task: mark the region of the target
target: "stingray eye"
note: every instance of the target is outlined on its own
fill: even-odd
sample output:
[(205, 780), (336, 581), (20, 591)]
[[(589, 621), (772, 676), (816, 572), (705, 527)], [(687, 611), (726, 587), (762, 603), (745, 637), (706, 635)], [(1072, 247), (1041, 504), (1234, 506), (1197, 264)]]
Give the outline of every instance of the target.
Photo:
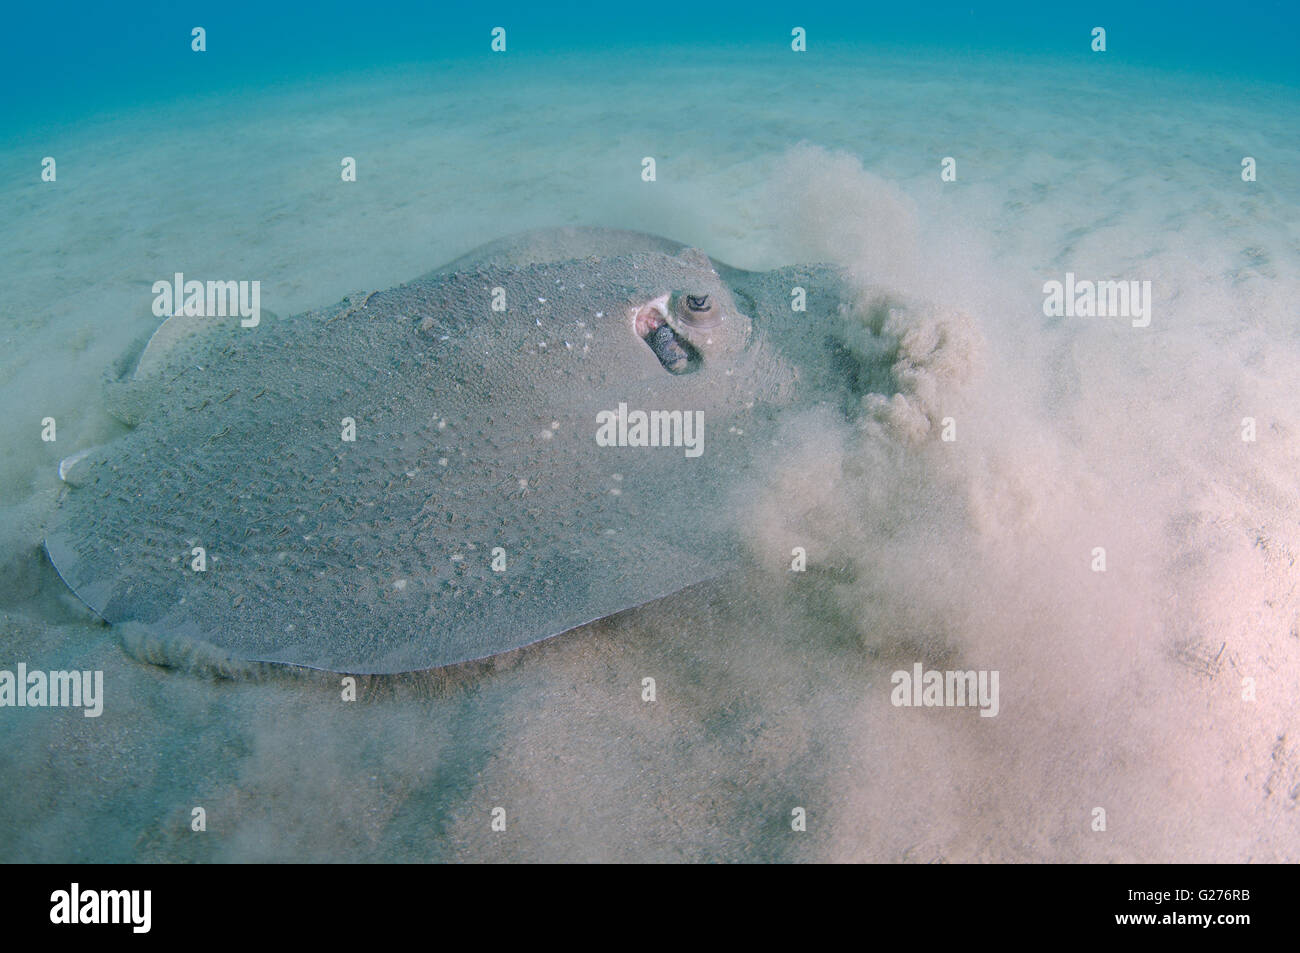
[(697, 329), (707, 329), (715, 327), (722, 322), (723, 315), (714, 298), (707, 294), (699, 294), (680, 293), (674, 296), (674, 316), (689, 327)]

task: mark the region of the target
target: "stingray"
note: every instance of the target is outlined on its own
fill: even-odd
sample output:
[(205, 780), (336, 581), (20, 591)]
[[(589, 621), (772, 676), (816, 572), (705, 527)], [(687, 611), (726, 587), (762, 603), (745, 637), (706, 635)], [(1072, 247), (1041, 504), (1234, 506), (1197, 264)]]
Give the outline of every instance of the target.
[[(398, 288), (348, 298), (333, 307), (245, 327), (235, 318), (168, 318), (115, 391), (114, 403), (134, 426), (120, 438), (63, 462), (65, 491), (45, 533), (48, 556), (70, 589), (104, 621), (145, 625), (166, 638), (206, 643), (235, 658), (354, 673), (397, 673), (487, 658), (674, 594), (735, 568), (742, 560), (732, 495), (766, 464), (781, 413), (852, 388), (834, 330), (847, 293), (841, 273), (829, 266), (800, 266), (757, 274), (714, 263), (702, 252), (655, 236), (601, 229), (558, 229), (498, 240)], [(806, 295), (806, 311), (791, 308), (796, 287)]]

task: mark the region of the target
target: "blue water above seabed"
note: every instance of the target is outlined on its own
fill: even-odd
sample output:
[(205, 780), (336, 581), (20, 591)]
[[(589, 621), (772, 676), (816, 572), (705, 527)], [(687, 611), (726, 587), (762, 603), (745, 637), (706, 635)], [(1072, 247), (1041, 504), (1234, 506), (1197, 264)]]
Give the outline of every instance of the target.
[[(362, 3), (324, 0), (303, 5), (243, 1), (150, 3), (11, 4), (0, 32), (0, 127), (9, 138), (27, 127), (223, 89), (250, 89), (271, 81), (299, 81), (357, 69), (415, 62), (446, 66), (487, 54), (492, 27), (506, 27), (511, 62), (538, 60), (561, 53), (626, 51), (628, 68), (651, 71), (666, 50), (721, 46), (759, 54), (787, 50), (793, 25), (806, 28), (810, 52), (854, 43), (898, 51), (1076, 59), (1090, 55), (1091, 28), (1106, 27), (1109, 61), (1300, 86), (1300, 3), (1281, 0), (1242, 2), (1073, 3), (934, 0), (923, 3), (691, 3), (678, 1), (618, 4), (600, 2), (460, 4), (383, 0)], [(199, 56), (190, 50), (190, 30), (196, 25), (207, 29), (207, 52)], [(638, 60), (637, 50), (654, 50)]]

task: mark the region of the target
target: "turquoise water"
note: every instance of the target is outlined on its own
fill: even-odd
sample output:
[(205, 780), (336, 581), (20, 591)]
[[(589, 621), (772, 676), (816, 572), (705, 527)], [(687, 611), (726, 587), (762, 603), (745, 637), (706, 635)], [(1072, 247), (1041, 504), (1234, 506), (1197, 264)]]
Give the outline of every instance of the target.
[[(1295, 84), (1300, 75), (1293, 52), (1300, 11), (1287, 2), (1214, 3), (1070, 4), (939, 2), (922, 5), (833, 3), (800, 8), (748, 3), (697, 4), (674, 2), (614, 9), (599, 3), (570, 3), (551, 10), (531, 4), (499, 4), (485, 10), (471, 5), (379, 2), (363, 5), (330, 0), (308, 6), (236, 2), (217, 6), (169, 2), (135, 3), (125, 9), (85, 3), (65, 5), (57, 19), (41, 8), (21, 5), (8, 13), (0, 78), (11, 93), (3, 104), (5, 120), (21, 117), (14, 133), (33, 122), (73, 119), (89, 111), (165, 102), (213, 91), (251, 91), (274, 80), (323, 80), (350, 70), (419, 63), (441, 84), (456, 84), (455, 68), (477, 61), (488, 51), (490, 29), (505, 26), (511, 63), (542, 61), (561, 53), (596, 56), (605, 51), (663, 50), (670, 58), (720, 46), (755, 57), (786, 50), (793, 26), (806, 28), (812, 57), (833, 47), (856, 47), (866, 56), (892, 51), (1000, 58), (1038, 57), (1086, 68), (1092, 27), (1108, 28), (1107, 62)], [(190, 51), (190, 30), (202, 25), (212, 40), (202, 57)]]
[[(195, 7), (165, 3), (8, 13), (0, 149), (0, 390), (5, 453), (0, 460), (0, 665), (104, 670), (105, 715), (0, 708), (0, 858), (33, 860), (516, 859), (1296, 860), (1290, 792), (1300, 781), (1294, 707), (1285, 687), (1300, 674), (1295, 586), (1300, 266), (1297, 11), (1292, 4), (1163, 4), (866, 6), (656, 5), (613, 12), (601, 4), (464, 13), (418, 4)], [(604, 622), (474, 670), (368, 681), (350, 709), (330, 678), (220, 678), (88, 618), (43, 561), (40, 540), (59, 493), (58, 460), (122, 434), (104, 403), (102, 379), (156, 328), (151, 283), (176, 272), (261, 280), (264, 307), (287, 315), (401, 283), (513, 230), (567, 224), (616, 226), (670, 236), (747, 269), (826, 260), (932, 307), (885, 342), (909, 360), (870, 429), (817, 413), (786, 422), (796, 452), (739, 494), (754, 574)], [(1002, 671), (1002, 711), (993, 719), (890, 707), (890, 673), (916, 663)], [(1151, 324), (1045, 316), (1042, 286), (1067, 275), (1152, 282)], [(956, 452), (909, 438), (906, 423), (929, 414), (957, 416)], [(766, 555), (796, 539), (818, 569), (803, 589)], [(1098, 802), (1115, 818), (1107, 840), (1086, 824)], [(509, 836), (488, 829), (489, 809), (510, 804)], [(846, 347), (878, 347), (878, 334), (851, 324)], [(662, 701), (645, 708), (638, 693), (644, 676), (657, 677)], [(798, 804), (815, 822), (792, 841), (787, 818)], [(195, 803), (215, 819), (203, 838), (187, 827)], [(207, 28), (207, 52), (190, 51), (191, 27)], [(54, 445), (38, 439), (44, 417), (59, 421)], [(1108, 550), (1107, 574), (1090, 572), (1095, 546)], [(792, 27), (807, 28), (807, 52), (790, 50)], [(1250, 708), (1239, 697), (1244, 677), (1260, 684)], [(507, 28), (506, 52), (490, 51), (493, 27)], [(1107, 51), (1089, 49), (1094, 26), (1107, 28)], [(357, 159), (357, 182), (339, 176), (344, 156)], [(43, 157), (57, 160), (56, 181), (41, 181)]]

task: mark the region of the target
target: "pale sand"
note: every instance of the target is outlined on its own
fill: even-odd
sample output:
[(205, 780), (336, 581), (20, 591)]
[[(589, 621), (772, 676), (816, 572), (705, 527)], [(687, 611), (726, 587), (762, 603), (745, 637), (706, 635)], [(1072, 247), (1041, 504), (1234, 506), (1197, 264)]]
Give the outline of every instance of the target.
[[(0, 667), (103, 668), (108, 699), (99, 720), (68, 711), (0, 709), (0, 858), (7, 860), (477, 859), (1292, 860), (1298, 859), (1300, 604), (1296, 591), (1300, 252), (1296, 187), (1282, 182), (1297, 160), (1294, 91), (1029, 65), (889, 63), (819, 70), (717, 56), (707, 71), (629, 71), (586, 59), (524, 77), (430, 71), (352, 78), (325, 88), (274, 90), (252, 101), (186, 103), (21, 137), (0, 154), (5, 229), (0, 484)], [(744, 495), (756, 560), (770, 567), (468, 670), (363, 682), (361, 702), (343, 704), (334, 677), (219, 678), (145, 665), (123, 653), (117, 633), (88, 622), (39, 556), (40, 525), (57, 492), (56, 461), (121, 431), (100, 407), (102, 374), (154, 325), (149, 284), (172, 273), (262, 280), (264, 306), (286, 314), (409, 279), (488, 239), (525, 227), (583, 223), (635, 228), (691, 242), (730, 264), (758, 267), (829, 258), (972, 315), (968, 385), (935, 370), (926, 399), (958, 419), (958, 442), (910, 447), (818, 415), (791, 423), (792, 453)], [(1001, 714), (891, 708), (889, 673), (913, 664), (1001, 671)], [(1137, 330), (1121, 319), (1045, 319), (1041, 285), (1066, 273), (1153, 281), (1152, 327)], [(806, 545), (815, 571), (793, 577), (772, 555)], [(59, 158), (58, 184), (37, 182), (39, 156)], [(358, 157), (360, 182), (339, 182), (341, 156)], [(939, 159), (958, 158), (958, 182), (939, 182)], [(1240, 181), (1241, 156), (1259, 159), (1259, 182)], [(640, 181), (642, 156), (657, 157), (659, 182)], [(55, 445), (37, 439), (45, 415), (59, 420)], [(194, 805), (208, 810), (208, 832), (188, 831)], [(808, 833), (790, 832), (793, 807), (808, 809)], [(1097, 545), (1109, 552), (1105, 575), (1087, 568)], [(660, 700), (640, 702), (643, 677), (656, 678)], [(496, 805), (507, 807), (508, 831), (488, 829)], [(1240, 441), (1244, 416), (1257, 418), (1258, 441)], [(1107, 831), (1091, 830), (1094, 807), (1106, 808)]]

